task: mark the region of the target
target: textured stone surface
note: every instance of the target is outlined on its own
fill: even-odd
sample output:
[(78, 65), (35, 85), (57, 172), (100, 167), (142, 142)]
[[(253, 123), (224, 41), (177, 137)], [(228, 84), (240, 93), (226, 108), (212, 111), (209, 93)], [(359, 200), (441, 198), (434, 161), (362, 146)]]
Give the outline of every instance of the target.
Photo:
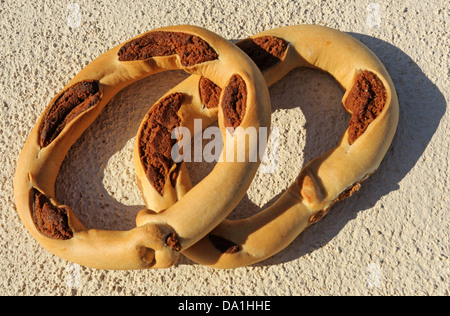
[[(156, 1), (55, 1), (2, 0), (0, 8), (0, 50), (0, 166), (0, 295), (33, 295), (239, 295), (449, 295), (449, 224), (450, 184), (449, 155), (450, 115), (446, 109), (449, 98), (449, 9), (446, 1), (292, 1), (288, 0), (266, 1), (247, 0), (215, 1), (184, 0)], [(192, 24), (206, 27), (231, 40), (238, 40), (269, 28), (302, 23), (326, 25), (352, 34), (372, 49), (385, 64), (397, 87), (401, 108), (399, 129), (393, 144), (380, 168), (352, 198), (337, 205), (327, 217), (300, 236), (285, 250), (270, 259), (250, 267), (227, 271), (218, 271), (197, 265), (182, 257), (177, 267), (159, 271), (98, 271), (71, 264), (48, 253), (29, 235), (19, 220), (14, 205), (12, 184), (18, 155), (31, 129), (49, 101), (85, 65), (108, 49), (150, 29), (173, 24)], [(90, 228), (129, 229), (133, 227), (136, 214), (144, 205), (136, 183), (132, 161), (133, 142), (141, 119), (155, 101), (187, 75), (179, 71), (155, 76), (137, 83), (118, 94), (97, 120), (72, 148), (58, 177), (57, 198), (72, 207), (80, 219)], [(232, 217), (240, 218), (253, 214), (276, 199), (308, 161), (336, 145), (350, 118), (339, 105), (344, 92), (329, 75), (310, 70), (297, 70), (271, 88), (273, 107), (273, 126), (280, 129), (279, 167), (274, 174), (258, 174), (246, 197)], [(189, 166), (196, 182), (212, 167), (206, 164)]]

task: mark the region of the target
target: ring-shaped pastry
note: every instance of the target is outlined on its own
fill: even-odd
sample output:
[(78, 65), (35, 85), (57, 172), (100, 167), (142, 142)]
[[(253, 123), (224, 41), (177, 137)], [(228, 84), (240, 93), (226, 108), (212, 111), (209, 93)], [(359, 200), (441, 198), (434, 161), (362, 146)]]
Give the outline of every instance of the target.
[[(123, 269), (166, 268), (177, 262), (179, 251), (195, 243), (226, 218), (235, 206), (234, 196), (244, 196), (259, 166), (259, 162), (223, 163), (217, 166), (206, 179), (173, 204), (168, 211), (174, 219), (181, 213), (190, 217), (189, 229), (183, 229), (176, 221), (155, 219), (129, 231), (113, 231), (89, 229), (79, 221), (70, 207), (62, 205), (55, 200), (55, 181), (61, 165), (71, 146), (94, 121), (101, 111), (118, 92), (130, 84), (153, 74), (168, 70), (182, 69), (189, 73), (203, 76), (215, 82), (224, 90), (230, 89), (240, 94), (240, 98), (224, 98), (223, 106), (236, 108), (236, 103), (240, 104), (238, 125), (257, 127), (270, 125), (270, 101), (267, 87), (259, 70), (246, 54), (221, 37), (203, 28), (191, 26), (172, 26), (151, 31), (136, 37), (108, 51), (86, 66), (49, 104), (33, 129), (21, 152), (17, 166), (14, 184), (14, 196), (20, 218), (31, 235), (45, 248), (52, 253), (69, 261), (93, 268), (118, 270)], [(211, 205), (211, 201), (199, 200), (195, 192), (208, 192), (213, 197), (223, 181), (231, 183), (229, 192), (224, 192), (224, 199)], [(204, 210), (208, 210), (209, 218), (204, 217)]]

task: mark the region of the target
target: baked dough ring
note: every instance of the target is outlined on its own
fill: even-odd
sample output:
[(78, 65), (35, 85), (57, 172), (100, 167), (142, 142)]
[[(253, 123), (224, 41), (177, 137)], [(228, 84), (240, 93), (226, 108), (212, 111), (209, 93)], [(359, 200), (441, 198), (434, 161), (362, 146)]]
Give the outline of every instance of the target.
[[(209, 78), (225, 90), (232, 78), (238, 78), (245, 89), (244, 103), (246, 107), (242, 114), (241, 126), (269, 126), (271, 113), (268, 90), (261, 73), (250, 59), (232, 44), (217, 35), (202, 28), (191, 26), (175, 26), (154, 30), (139, 36), (106, 52), (87, 66), (51, 101), (33, 129), (19, 157), (14, 184), (15, 201), (20, 218), (33, 237), (47, 250), (64, 259), (89, 267), (101, 269), (136, 269), (169, 267), (177, 261), (180, 249), (199, 240), (226, 218), (237, 203), (231, 197), (236, 189), (238, 196), (243, 197), (258, 168), (259, 163), (223, 163), (214, 170), (211, 175), (171, 207), (170, 211), (175, 216), (183, 210), (194, 221), (200, 217), (202, 211), (209, 210), (210, 217), (186, 232), (168, 218), (165, 222), (157, 218), (129, 231), (109, 231), (86, 228), (76, 217), (70, 208), (54, 200), (56, 178), (61, 165), (71, 146), (97, 117), (112, 97), (129, 84), (148, 76), (165, 70), (180, 69)], [(223, 202), (211, 205), (211, 201), (195, 199), (196, 192), (202, 191), (214, 197), (217, 184), (226, 180), (232, 185)]]
[[(319, 26), (301, 25), (281, 28), (263, 32), (237, 44), (252, 57), (261, 69), (269, 86), (275, 83), (293, 69), (299, 67), (308, 67), (322, 70), (331, 74), (346, 91), (343, 100), (344, 107), (352, 116), (349, 128), (344, 134), (337, 147), (310, 162), (301, 172), (297, 179), (275, 203), (263, 211), (249, 218), (241, 220), (225, 220), (207, 236), (193, 246), (183, 251), (183, 255), (198, 263), (216, 268), (234, 268), (249, 265), (263, 260), (277, 253), (286, 247), (305, 229), (325, 216), (333, 204), (350, 196), (360, 188), (362, 182), (377, 170), (391, 143), (397, 128), (399, 113), (398, 98), (392, 81), (387, 71), (379, 60), (368, 48), (351, 36), (339, 31)], [(192, 76), (172, 90), (194, 95), (190, 100), (199, 101), (198, 76)]]

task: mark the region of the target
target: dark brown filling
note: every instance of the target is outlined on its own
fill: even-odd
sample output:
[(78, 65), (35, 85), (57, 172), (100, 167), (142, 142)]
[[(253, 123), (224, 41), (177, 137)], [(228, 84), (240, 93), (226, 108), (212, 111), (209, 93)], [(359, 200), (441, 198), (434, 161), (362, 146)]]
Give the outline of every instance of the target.
[(363, 183), (372, 175), (377, 171), (375, 171), (367, 175), (360, 181), (355, 183), (348, 188), (344, 191), (334, 200), (333, 200), (328, 208), (320, 211), (314, 215), (309, 219), (309, 226), (318, 222), (328, 214), (334, 204), (345, 200), (351, 197), (357, 192), (361, 189)]
[(234, 254), (240, 252), (241, 250), (240, 246), (231, 241), (228, 240), (222, 237), (214, 235), (209, 235), (209, 238), (214, 247), (222, 253), (227, 254)]
[[(178, 165), (173, 160), (171, 155), (173, 146), (177, 143), (177, 140), (172, 139), (171, 135), (174, 129), (180, 126), (181, 120), (177, 113), (179, 110), (184, 99), (183, 93), (174, 93), (165, 98), (158, 103), (154, 105), (150, 111), (148, 118), (145, 122), (140, 135), (139, 146), (139, 153), (148, 179), (155, 189), (162, 195), (164, 194), (164, 188), (166, 180), (169, 176), (173, 186), (175, 177), (176, 179)], [(172, 170), (175, 165), (175, 170)]]
[(201, 77), (199, 84), (199, 88), (201, 100), (203, 105), (207, 108), (210, 109), (217, 108), (219, 105), (220, 96), (222, 91), (222, 89), (213, 82), (205, 77)]
[(147, 34), (139, 38), (132, 40), (124, 45), (120, 50), (118, 54), (120, 61), (127, 61), (146, 60), (153, 57), (179, 55), (182, 65), (186, 67), (209, 61), (216, 60), (219, 56), (212, 47), (204, 40), (197, 36), (185, 33), (173, 32), (156, 31)]
[(62, 131), (69, 123), (79, 115), (96, 105), (101, 98), (101, 94), (98, 81), (92, 80), (88, 80), (76, 84), (65, 91), (61, 95), (55, 102), (44, 121), (40, 130), (40, 146), (43, 148), (48, 146)]
[(329, 212), (330, 211), (332, 206), (337, 203), (347, 199), (354, 195), (356, 192), (360, 190), (361, 186), (361, 184), (365, 181), (361, 181), (353, 185), (349, 188), (343, 192), (332, 202), (330, 207), (324, 210), (322, 210), (310, 217), (309, 221), (309, 225), (312, 225), (318, 222), (324, 218)]
[(246, 83), (241, 76), (237, 75), (233, 75), (224, 91), (222, 106), (224, 117), (226, 127), (232, 127), (236, 128), (240, 126), (243, 120), (246, 113), (247, 91)]
[(374, 73), (367, 71), (363, 71), (356, 77), (356, 82), (349, 94), (345, 102), (345, 107), (353, 113), (349, 126), (349, 143), (352, 144), (366, 131), (368, 127), (381, 113), (386, 105), (387, 97), (387, 92), (382, 82)]
[(324, 218), (327, 215), (328, 211), (329, 210), (321, 210), (309, 218), (308, 225), (310, 226), (318, 222)]
[[(280, 62), (283, 58), (288, 47), (288, 43), (282, 39), (270, 36), (264, 36), (253, 39), (248, 39), (236, 44), (240, 48), (254, 61), (261, 71), (269, 68)], [(199, 85), (201, 100), (207, 109), (218, 108), (221, 91), (222, 92), (221, 88), (205, 77), (202, 77)]]
[(279, 63), (283, 58), (288, 47), (288, 43), (282, 39), (276, 37), (270, 36), (263, 36), (258, 38), (248, 39), (235, 44), (240, 48), (254, 61), (261, 71), (265, 70)]
[(53, 204), (48, 197), (34, 188), (34, 201), (32, 211), (32, 216), (37, 229), (45, 236), (53, 239), (66, 240), (73, 238), (73, 233), (68, 223), (68, 210), (64, 207), (58, 207)]
[(166, 244), (172, 249), (179, 252), (182, 250), (181, 243), (180, 245), (178, 237), (176, 233), (174, 233), (170, 235), (166, 238)]

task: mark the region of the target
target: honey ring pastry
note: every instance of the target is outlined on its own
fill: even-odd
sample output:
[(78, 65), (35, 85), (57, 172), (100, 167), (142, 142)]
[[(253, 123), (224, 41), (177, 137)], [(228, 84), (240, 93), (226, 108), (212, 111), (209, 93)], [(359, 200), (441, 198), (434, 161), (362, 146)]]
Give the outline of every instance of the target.
[[(310, 162), (300, 173), (297, 179), (274, 204), (250, 218), (239, 220), (226, 220), (199, 242), (181, 253), (193, 261), (213, 268), (234, 268), (249, 265), (263, 260), (277, 253), (286, 247), (305, 229), (325, 216), (334, 203), (349, 197), (360, 188), (362, 182), (377, 170), (393, 139), (397, 128), (399, 116), (399, 106), (395, 88), (387, 71), (380, 61), (367, 47), (351, 36), (342, 32), (321, 26), (301, 25), (280, 28), (264, 32), (237, 43), (255, 62), (261, 70), (269, 86), (278, 81), (294, 68), (301, 67), (308, 67), (322, 70), (332, 75), (346, 91), (342, 102), (345, 110), (352, 115), (349, 127), (336, 147)], [(200, 108), (211, 100), (217, 99), (215, 87), (203, 84), (205, 80), (196, 76), (191, 76), (171, 91), (179, 91), (192, 96), (193, 106)], [(211, 121), (209, 111), (204, 116), (205, 121)], [(146, 214), (139, 214), (137, 218), (139, 226), (141, 217)]]
[[(215, 82), (223, 89), (233, 89), (237, 80), (240, 98), (223, 101), (230, 107), (236, 107), (236, 101), (242, 105), (238, 125), (259, 127), (270, 125), (270, 100), (267, 86), (261, 73), (249, 57), (236, 47), (221, 37), (203, 28), (192, 26), (174, 26), (153, 30), (136, 37), (108, 51), (86, 66), (49, 104), (33, 129), (23, 148), (18, 161), (14, 184), (14, 196), (20, 218), (31, 235), (48, 251), (66, 260), (93, 268), (117, 270), (169, 267), (177, 262), (180, 250), (187, 244), (195, 243), (221, 222), (234, 208), (236, 202), (230, 198), (235, 194), (243, 197), (259, 166), (259, 162), (223, 163), (212, 171), (211, 175), (172, 206), (171, 214), (182, 211), (199, 219), (205, 209), (209, 210), (210, 218), (200, 220), (198, 227), (190, 227), (189, 234), (182, 230), (184, 240), (178, 237), (177, 226), (168, 221), (156, 220), (128, 231), (111, 231), (86, 228), (76, 217), (70, 207), (62, 205), (55, 200), (55, 181), (61, 165), (71, 146), (97, 117), (113, 96), (126, 86), (150, 75), (167, 70), (182, 69), (189, 73), (203, 76)], [(226, 199), (212, 206), (208, 201), (199, 202), (194, 193), (203, 192), (213, 196), (219, 182), (230, 182), (230, 188)], [(165, 113), (158, 113), (163, 119)]]

